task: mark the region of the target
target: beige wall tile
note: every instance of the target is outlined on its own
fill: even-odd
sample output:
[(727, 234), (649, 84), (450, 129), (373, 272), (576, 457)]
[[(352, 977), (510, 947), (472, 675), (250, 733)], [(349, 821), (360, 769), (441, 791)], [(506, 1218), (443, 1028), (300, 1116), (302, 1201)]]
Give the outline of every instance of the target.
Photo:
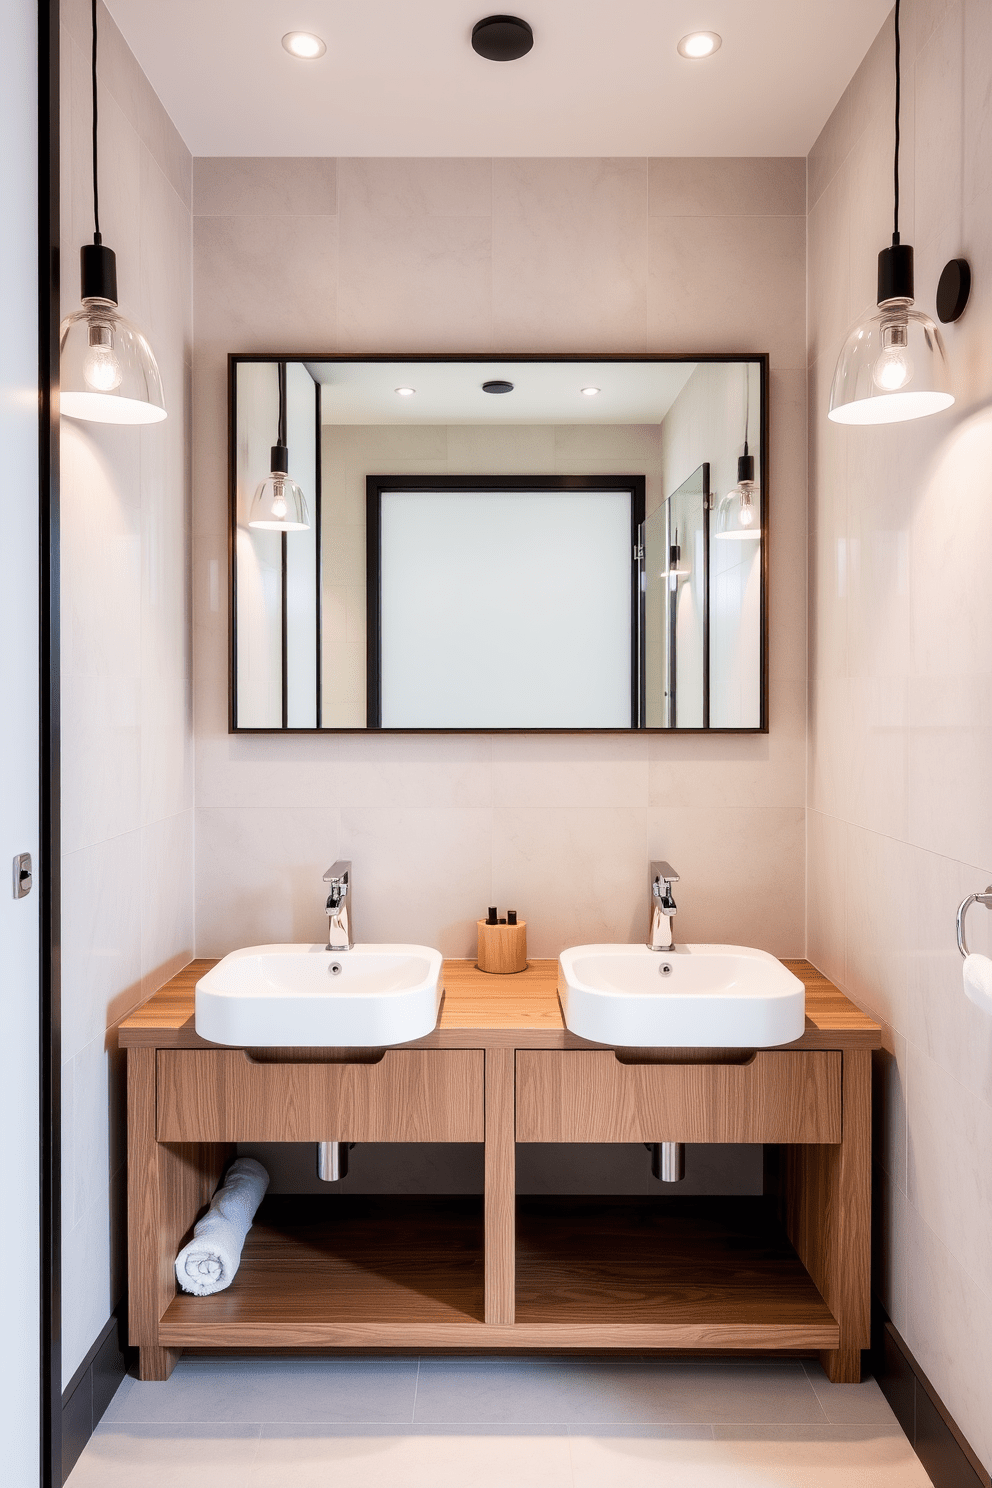
[(774, 369), (804, 368), (807, 356), (804, 324), (806, 229), (802, 217), (741, 217), (723, 216), (652, 217), (648, 230), (647, 346), (657, 350), (769, 352)]
[(493, 161), (493, 345), (501, 350), (549, 351), (636, 351), (644, 349), (647, 298), (646, 161), (633, 159), (500, 159)]
[(806, 216), (806, 162), (802, 157), (728, 158), (651, 158), (648, 163), (649, 212), (651, 216), (677, 217), (686, 216), (719, 217)]
[(196, 216), (328, 216), (337, 212), (337, 160), (314, 158), (199, 157), (193, 163), (193, 211)]

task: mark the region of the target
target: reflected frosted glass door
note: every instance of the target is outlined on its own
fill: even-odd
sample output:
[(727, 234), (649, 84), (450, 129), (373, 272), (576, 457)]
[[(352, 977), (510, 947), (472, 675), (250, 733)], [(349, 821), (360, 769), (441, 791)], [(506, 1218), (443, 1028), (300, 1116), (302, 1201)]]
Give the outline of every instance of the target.
[(379, 653), (380, 716), (369, 724), (392, 728), (628, 728), (632, 722), (632, 492), (585, 490), (382, 491), (380, 504)]

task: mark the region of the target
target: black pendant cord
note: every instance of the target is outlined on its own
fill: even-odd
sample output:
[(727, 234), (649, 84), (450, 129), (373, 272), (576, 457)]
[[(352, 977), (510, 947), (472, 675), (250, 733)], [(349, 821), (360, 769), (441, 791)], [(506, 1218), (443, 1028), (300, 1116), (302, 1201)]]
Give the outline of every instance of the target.
[(895, 121), (894, 144), (894, 210), (893, 245), (900, 244), (899, 221), (900, 191), (900, 174), (899, 170), (901, 133), (901, 49), (900, 18), (901, 0), (895, 0), (894, 19), (895, 41)]
[(283, 447), (287, 447), (287, 367), (285, 362), (278, 362), (278, 444)]
[(97, 0), (92, 0), (91, 12), (92, 22), (91, 76), (92, 86), (92, 177), (93, 185), (94, 243), (99, 245), (102, 241), (99, 223), (98, 152), (98, 101), (97, 56), (98, 35), (97, 28)]
[(749, 366), (745, 363), (746, 409), (745, 426), (744, 456), (747, 457), (749, 453), (749, 415), (750, 393), (750, 371)]

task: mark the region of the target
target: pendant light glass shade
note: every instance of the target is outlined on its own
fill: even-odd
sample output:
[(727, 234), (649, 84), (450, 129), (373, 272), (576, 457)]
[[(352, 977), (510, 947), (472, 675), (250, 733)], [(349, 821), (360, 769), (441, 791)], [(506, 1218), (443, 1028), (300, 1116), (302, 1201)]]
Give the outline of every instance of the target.
[(724, 540), (760, 540), (762, 535), (760, 517), (755, 500), (755, 491), (752, 483), (741, 483), (719, 502), (714, 538)]
[(941, 334), (936, 324), (907, 297), (881, 303), (874, 311), (868, 311), (850, 331), (840, 355), (833, 378), (828, 415), (834, 422), (857, 425), (894, 423), (926, 416), (944, 410), (955, 402), (950, 387), (950, 373)]
[(167, 418), (160, 373), (153, 353), (144, 335), (121, 314), (113, 300), (97, 297), (83, 298), (81, 308), (63, 320), (60, 336), (61, 372), (60, 413), (79, 419), (112, 424), (148, 424)]
[(309, 530), (310, 524), (307, 506), (302, 489), (286, 472), (274, 469), (258, 486), (251, 503), (248, 526), (252, 528), (285, 532)]

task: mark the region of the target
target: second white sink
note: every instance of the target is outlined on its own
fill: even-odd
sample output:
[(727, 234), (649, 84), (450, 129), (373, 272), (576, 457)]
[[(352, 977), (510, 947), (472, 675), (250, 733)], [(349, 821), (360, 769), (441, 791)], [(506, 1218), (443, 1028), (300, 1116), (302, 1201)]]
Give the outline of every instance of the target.
[(788, 1043), (800, 1037), (805, 1029), (805, 986), (770, 953), (747, 947), (728, 945), (679, 945), (664, 951), (649, 950), (645, 945), (602, 944), (573, 947), (559, 957), (559, 993), (566, 1025), (575, 1034), (600, 1043), (633, 1047), (759, 1048)]
[(250, 947), (231, 952), (200, 978), (195, 991), (195, 1029), (200, 1036), (214, 1043), (252, 1047), (383, 1047), (420, 1038), (434, 1030), (441, 1001), (441, 953), (429, 947), (401, 944), (358, 944), (350, 950), (328, 952), (322, 945), (277, 944)]

